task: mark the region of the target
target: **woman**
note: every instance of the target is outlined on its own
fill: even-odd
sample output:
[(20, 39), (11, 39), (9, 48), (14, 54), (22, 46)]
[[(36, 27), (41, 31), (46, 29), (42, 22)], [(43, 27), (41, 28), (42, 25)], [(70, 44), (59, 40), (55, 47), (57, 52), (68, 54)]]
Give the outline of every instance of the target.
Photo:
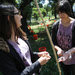
[(0, 72), (4, 75), (35, 75), (37, 73), (41, 66), (42, 65), (46, 64), (51, 57), (50, 57), (48, 52), (45, 52), (35, 53), (31, 51), (31, 48), (26, 35), (21, 29), (20, 27), (21, 25), (21, 21), (22, 17), (17, 8), (12, 5), (8, 4), (1, 4), (0, 7)]
[[(75, 19), (69, 16), (71, 16), (71, 7), (68, 1), (64, 0), (60, 0), (62, 1), (59, 1), (58, 7), (58, 11), (60, 19), (56, 22), (54, 24), (52, 30), (52, 39), (55, 46), (55, 50), (57, 51), (57, 55), (59, 56), (59, 62), (61, 62), (61, 67), (63, 68), (64, 74), (65, 75), (75, 75), (75, 53), (74, 53), (66, 58), (65, 55), (67, 54), (67, 51), (75, 50)], [(64, 58), (65, 60), (62, 59), (61, 56), (64, 56)]]

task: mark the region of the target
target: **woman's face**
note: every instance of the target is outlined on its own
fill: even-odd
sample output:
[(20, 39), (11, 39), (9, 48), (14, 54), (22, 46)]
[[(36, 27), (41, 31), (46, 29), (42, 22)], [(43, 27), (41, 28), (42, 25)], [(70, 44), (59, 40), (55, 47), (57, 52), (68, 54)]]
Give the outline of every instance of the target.
[(17, 9), (16, 7), (14, 11), (15, 15), (14, 16), (17, 27), (20, 27), (22, 25), (21, 22), (22, 17), (20, 13)]
[(59, 11), (59, 15), (60, 19), (64, 20), (65, 19), (69, 17), (66, 13), (60, 12)]

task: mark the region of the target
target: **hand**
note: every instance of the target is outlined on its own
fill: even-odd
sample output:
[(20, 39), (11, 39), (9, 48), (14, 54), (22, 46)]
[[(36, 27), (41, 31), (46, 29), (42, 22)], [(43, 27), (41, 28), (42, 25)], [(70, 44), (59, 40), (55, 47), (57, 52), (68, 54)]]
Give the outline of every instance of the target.
[(39, 57), (48, 55), (50, 54), (46, 51), (42, 51), (44, 52), (39, 52), (38, 55)]
[(72, 57), (70, 52), (68, 51), (64, 53), (63, 56), (58, 59), (58, 62), (62, 62), (68, 60), (66, 59), (71, 59), (71, 57)]
[(46, 64), (49, 60), (50, 58), (51, 60), (51, 56), (43, 56), (45, 57), (41, 56), (38, 60), (41, 65), (42, 65)]
[(60, 56), (62, 56), (64, 52), (60, 47), (56, 46), (55, 47), (56, 52), (57, 50), (57, 55)]

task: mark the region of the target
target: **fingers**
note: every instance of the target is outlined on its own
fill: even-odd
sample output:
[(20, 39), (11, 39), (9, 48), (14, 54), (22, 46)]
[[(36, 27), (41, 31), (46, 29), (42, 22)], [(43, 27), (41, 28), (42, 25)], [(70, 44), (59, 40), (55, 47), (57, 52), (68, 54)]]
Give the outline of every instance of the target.
[(38, 54), (40, 57), (38, 60), (41, 65), (43, 65), (47, 63), (51, 58), (51, 57), (47, 51), (42, 51), (44, 52), (39, 52)]
[(40, 52), (40, 54), (48, 54), (48, 52), (46, 51), (42, 51), (44, 52)]
[(58, 59), (59, 62), (63, 62), (64, 61), (69, 60), (73, 57), (67, 53), (64, 53), (63, 56)]
[(63, 56), (63, 51), (57, 51), (57, 55), (60, 57), (61, 56)]
[(56, 46), (55, 47), (56, 52), (57, 50), (57, 54), (59, 57), (62, 56), (64, 52), (60, 47)]
[(62, 62), (66, 60), (64, 57), (60, 57), (58, 60), (58, 62)]
[(55, 50), (57, 51), (61, 51), (63, 50), (59, 47), (55, 45)]
[(47, 63), (49, 61), (50, 57), (40, 57), (38, 60), (41, 65), (43, 65)]
[(46, 51), (42, 51), (44, 52), (39, 52), (38, 55), (39, 57), (48, 55), (50, 54)]
[(55, 45), (55, 50), (58, 51), (59, 49), (59, 47)]
[(48, 52), (43, 54), (42, 53), (42, 57), (45, 57), (50, 59), (51, 57), (49, 53)]

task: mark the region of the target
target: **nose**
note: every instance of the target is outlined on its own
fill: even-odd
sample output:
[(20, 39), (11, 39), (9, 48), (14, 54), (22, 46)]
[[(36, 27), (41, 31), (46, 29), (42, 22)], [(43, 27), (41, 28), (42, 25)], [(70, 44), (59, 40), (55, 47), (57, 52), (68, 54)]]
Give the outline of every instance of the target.
[(23, 17), (22, 14), (21, 16), (20, 14), (22, 20)]

